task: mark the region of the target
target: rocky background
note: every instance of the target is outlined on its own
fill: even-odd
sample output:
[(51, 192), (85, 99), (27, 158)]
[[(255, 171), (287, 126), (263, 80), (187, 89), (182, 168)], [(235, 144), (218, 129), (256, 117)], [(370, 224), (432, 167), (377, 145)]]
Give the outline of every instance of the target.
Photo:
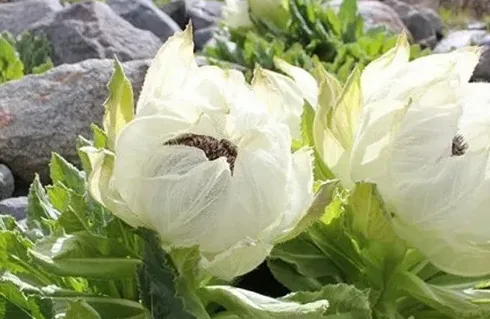
[[(112, 73), (112, 58), (116, 55), (123, 63), (126, 74), (131, 81), (137, 98), (149, 61), (166, 39), (176, 31), (182, 30), (190, 19), (193, 21), (196, 52), (213, 43), (212, 38), (220, 20), (223, 3), (215, 0), (178, 0), (167, 3), (156, 0), (128, 0), (84, 1), (73, 3), (57, 0), (0, 0), (0, 33), (7, 31), (15, 36), (29, 30), (32, 34), (46, 34), (50, 43), (54, 68), (40, 75), (28, 75), (18, 80), (0, 84), (0, 213), (9, 213), (20, 219), (25, 216), (28, 187), (37, 172), (45, 183), (49, 182), (48, 165), (52, 151), (73, 162), (77, 161), (75, 141), (79, 134), (90, 138), (89, 123), (100, 123), (103, 111), (102, 105), (108, 94), (106, 86)], [(414, 41), (437, 52), (445, 52), (471, 44), (490, 46), (490, 0), (359, 0), (359, 11), (368, 27), (384, 26), (397, 33), (407, 28)], [(473, 76), (474, 81), (490, 81), (490, 50), (485, 52)], [(338, 6), (342, 1), (331, 0), (328, 6)], [(200, 65), (206, 63), (204, 57), (198, 57)]]

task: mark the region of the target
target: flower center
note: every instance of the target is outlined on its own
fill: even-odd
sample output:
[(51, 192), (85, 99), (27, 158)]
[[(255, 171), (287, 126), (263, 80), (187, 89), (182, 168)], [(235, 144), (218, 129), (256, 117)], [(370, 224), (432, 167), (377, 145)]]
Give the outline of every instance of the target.
[(217, 159), (221, 157), (226, 157), (232, 174), (234, 169), (234, 165), (237, 155), (237, 148), (234, 144), (229, 141), (225, 139), (218, 140), (210, 136), (205, 135), (191, 134), (184, 134), (179, 136), (164, 143), (164, 145), (183, 145), (197, 148), (202, 150), (210, 161)]
[(468, 149), (468, 145), (465, 141), (463, 136), (459, 134), (458, 134), (453, 138), (452, 143), (452, 152), (451, 156), (460, 156), (464, 155), (467, 149)]

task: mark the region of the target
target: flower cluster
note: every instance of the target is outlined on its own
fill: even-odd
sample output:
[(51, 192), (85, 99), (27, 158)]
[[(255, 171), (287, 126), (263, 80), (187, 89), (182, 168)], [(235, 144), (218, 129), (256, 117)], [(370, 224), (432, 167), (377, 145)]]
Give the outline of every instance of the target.
[[(202, 257), (201, 266), (214, 275), (227, 280), (249, 272), (266, 258), (274, 245), (296, 232), (313, 200), (313, 152), (308, 146), (292, 152), (292, 141), (301, 139), (301, 123), (305, 103), (316, 111), (311, 133), (316, 154), (349, 191), (359, 182), (375, 183), (390, 214), (389, 222), (397, 235), (424, 254), (435, 266), (449, 273), (464, 276), (477, 276), (490, 273), (490, 233), (487, 228), (490, 184), (489, 148), (490, 132), (489, 84), (468, 82), (479, 57), (479, 49), (468, 48), (445, 54), (436, 54), (409, 62), (410, 47), (405, 35), (400, 36), (397, 46), (362, 70), (355, 70), (343, 86), (319, 64), (315, 76), (280, 59), (274, 61), (281, 74), (257, 67), (250, 85), (240, 72), (211, 66), (197, 67), (193, 53), (192, 31), (190, 27), (168, 40), (150, 66), (137, 106), (135, 117), (119, 126), (110, 150), (84, 149), (92, 156), (93, 170), (89, 180), (92, 196), (131, 226), (148, 228), (159, 233), (164, 248), (199, 246)], [(244, 11), (246, 2), (233, 2), (227, 6)]]

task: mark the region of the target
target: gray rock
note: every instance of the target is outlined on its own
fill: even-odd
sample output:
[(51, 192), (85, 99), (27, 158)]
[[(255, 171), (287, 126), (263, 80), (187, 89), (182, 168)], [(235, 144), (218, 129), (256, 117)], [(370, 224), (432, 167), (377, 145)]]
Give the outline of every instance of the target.
[(189, 17), (193, 24), (194, 29), (197, 30), (205, 28), (216, 24), (222, 18), (222, 14), (223, 2), (214, 0), (190, 0), (186, 2), (186, 8), (187, 16)]
[(9, 168), (6, 166), (2, 164), (0, 164), (0, 200), (11, 197), (14, 192), (15, 188), (15, 184), (13, 175)]
[(153, 33), (136, 28), (111, 10), (106, 4), (96, 1), (87, 1), (68, 6), (53, 17), (36, 24), (32, 29), (34, 33), (45, 33), (51, 42), (53, 63), (57, 65), (65, 63), (75, 63), (85, 60), (95, 58), (100, 59), (117, 57), (122, 61), (152, 58), (163, 43)]
[(17, 35), (28, 29), (31, 25), (41, 20), (54, 15), (58, 11), (64, 9), (58, 0), (25, 0), (11, 3), (5, 3), (0, 5), (0, 32), (7, 31), (15, 35)]
[(413, 6), (397, 0), (383, 0), (383, 3), (387, 4), (397, 12), (406, 27), (412, 35), (415, 42), (420, 44), (425, 47), (433, 48), (437, 43), (438, 38), (433, 27), (434, 23), (430, 21), (428, 17)]
[[(401, 32), (406, 28), (398, 15), (392, 8), (381, 2), (373, 1), (362, 1), (358, 3), (358, 8), (359, 14), (364, 18), (364, 27), (366, 31), (382, 27), (386, 28), (387, 31), (397, 34)], [(331, 7), (334, 11), (338, 12), (340, 6), (343, 2), (343, 0), (333, 0), (325, 3), (326, 6)]]
[(214, 35), (217, 31), (218, 27), (214, 26), (210, 26), (212, 27), (209, 27), (197, 30), (194, 33), (194, 41), (195, 47), (198, 51), (202, 49), (212, 40)]
[(431, 26), (435, 33), (436, 37), (438, 41), (442, 39), (444, 34), (444, 24), (437, 12), (432, 9), (428, 8), (419, 8), (418, 11), (430, 22)]
[(472, 30), (486, 30), (487, 27), (485, 23), (480, 21), (473, 21), (469, 23), (468, 22), (467, 29)]
[[(56, 152), (73, 163), (78, 163), (75, 146), (76, 137), (81, 134), (86, 137), (92, 137), (89, 128), (90, 123), (100, 123), (103, 115), (103, 103), (108, 95), (107, 84), (113, 71), (112, 60), (107, 59), (101, 60), (92, 59), (76, 64), (68, 64), (57, 67), (41, 75), (30, 75), (16, 81), (7, 82), (0, 86), (0, 162), (5, 163), (20, 180), (26, 183), (32, 182), (35, 173), (39, 172), (43, 181), (48, 181), (48, 165), (52, 151)], [(123, 63), (125, 72), (132, 83), (136, 99), (142, 85), (149, 61), (144, 60)]]
[(484, 46), (484, 51), (483, 51), (478, 64), (477, 65), (473, 73), (472, 77), (470, 81), (473, 82), (490, 82), (490, 42), (489, 44)]
[(184, 29), (189, 20), (186, 9), (186, 4), (184, 0), (175, 0), (177, 1), (172, 1), (168, 3), (162, 7), (160, 9), (169, 16), (179, 25), (181, 29)]
[(21, 220), (26, 218), (28, 206), (28, 201), (27, 197), (23, 196), (21, 197), (17, 197), (5, 199), (0, 201), (0, 214), (9, 215), (13, 217), (17, 220)]
[(128, 21), (137, 28), (150, 31), (157, 36), (164, 42), (167, 38), (176, 32), (182, 30), (176, 22), (172, 18), (155, 6), (152, 0), (108, 0), (107, 3), (112, 9), (116, 13)]
[(434, 50), (435, 53), (443, 53), (451, 51), (460, 48), (471, 45), (482, 45), (490, 40), (490, 33), (486, 31), (482, 30), (460, 30), (456, 31), (453, 31), (447, 34), (447, 36), (438, 43)]

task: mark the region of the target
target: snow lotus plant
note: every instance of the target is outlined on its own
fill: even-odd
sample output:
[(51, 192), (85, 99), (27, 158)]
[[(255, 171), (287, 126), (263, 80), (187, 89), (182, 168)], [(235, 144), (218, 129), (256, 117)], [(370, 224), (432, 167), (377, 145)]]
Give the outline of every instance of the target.
[[(194, 59), (191, 27), (182, 33), (177, 33), (166, 42), (150, 66), (138, 101), (134, 118), (130, 110), (122, 110), (120, 119), (108, 112), (105, 123), (110, 145), (109, 150), (84, 149), (91, 156), (93, 169), (89, 182), (91, 194), (119, 217), (135, 228), (141, 227), (157, 231), (165, 248), (199, 246), (203, 258), (201, 265), (214, 275), (228, 280), (251, 271), (265, 259), (275, 243), (288, 236), (306, 214), (313, 200), (313, 183), (311, 149), (303, 148), (291, 154), (291, 132), (280, 116), (279, 108), (288, 108), (289, 98), (264, 89), (259, 85), (249, 86), (240, 72), (209, 66), (198, 67)], [(296, 101), (301, 112), (303, 97)]]
[[(272, 269), (277, 277), (291, 289), (310, 289), (337, 281), (352, 283), (360, 288), (368, 286), (381, 296), (375, 309), (380, 317), (439, 318), (438, 311), (448, 317), (483, 318), (488, 315), (489, 308), (485, 301), (488, 292), (481, 276), (490, 275), (490, 233), (486, 227), (489, 185), (490, 112), (489, 83), (469, 83), (469, 79), (478, 61), (480, 51), (476, 48), (466, 48), (445, 54), (436, 54), (409, 62), (409, 45), (405, 36), (401, 35), (395, 48), (371, 63), (362, 71), (354, 70), (344, 85), (320, 66), (315, 70), (316, 82), (302, 81), (310, 84), (303, 97), (317, 90), (318, 102), (314, 119), (310, 119), (311, 135), (318, 156), (336, 177), (341, 180), (345, 188), (320, 224), (308, 229), (307, 235), (278, 246), (272, 253)], [(307, 263), (304, 258), (313, 259), (313, 254), (331, 267), (321, 276), (314, 272), (314, 263)], [(298, 266), (295, 279), (284, 266), (284, 262)], [(314, 245), (318, 250), (300, 251), (300, 243)], [(416, 305), (415, 299), (429, 306)], [(292, 260), (286, 256), (299, 254)]]

